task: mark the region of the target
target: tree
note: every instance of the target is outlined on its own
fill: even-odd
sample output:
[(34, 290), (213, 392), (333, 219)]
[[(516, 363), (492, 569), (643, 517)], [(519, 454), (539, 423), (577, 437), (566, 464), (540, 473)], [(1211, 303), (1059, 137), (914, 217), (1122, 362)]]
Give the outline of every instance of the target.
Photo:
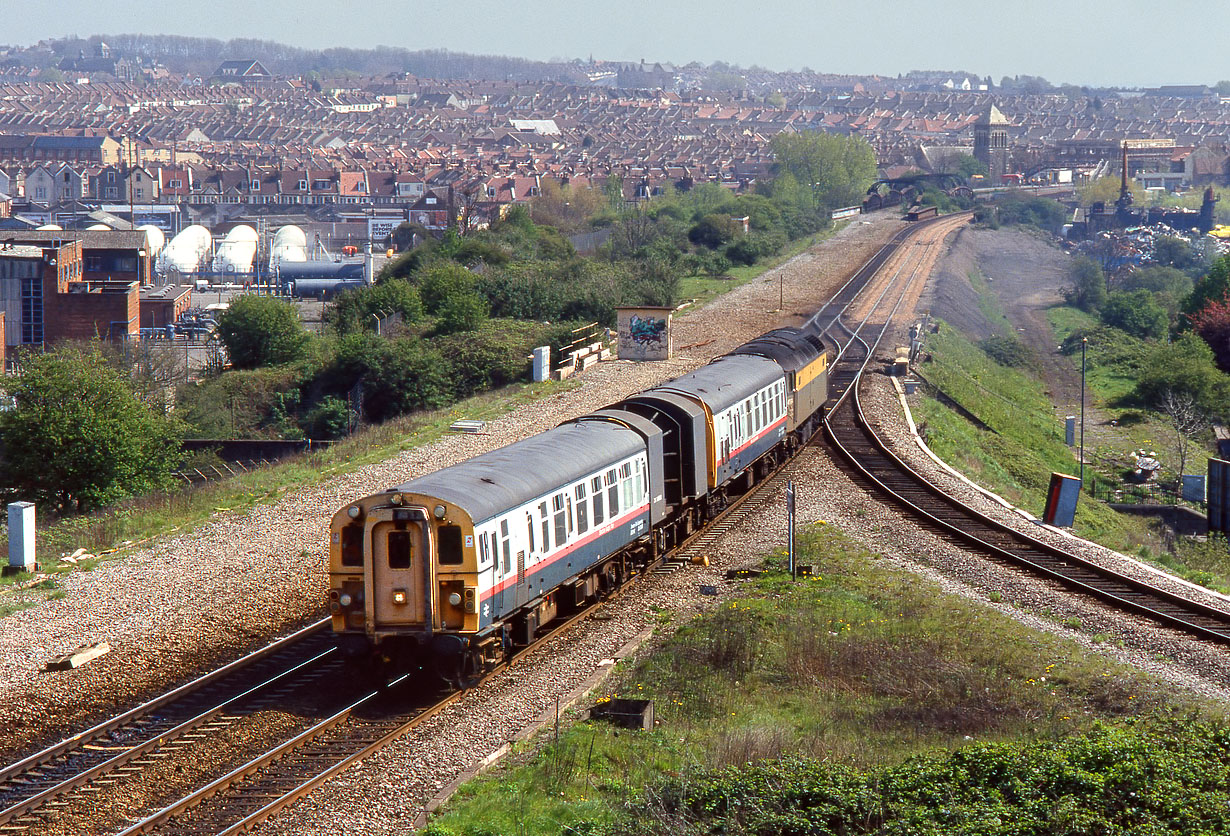
[[(1078, 188), (1077, 192), (1081, 205), (1087, 208), (1096, 202), (1111, 204), (1118, 200), (1121, 190), (1121, 177), (1109, 174)], [(1134, 202), (1140, 200), (1140, 187), (1136, 180), (1129, 178), (1128, 183), (1129, 192), (1132, 193)]]
[(960, 154), (956, 161), (956, 173), (967, 180), (976, 175), (985, 177), (989, 174), (989, 170), (986, 164), (969, 154)]
[(1100, 309), (1100, 317), (1106, 324), (1120, 329), (1133, 336), (1145, 339), (1159, 339), (1167, 333), (1168, 325), (1168, 317), (1165, 309), (1155, 301), (1153, 294), (1146, 290), (1121, 291), (1110, 294)]
[(1218, 370), (1213, 361), (1213, 353), (1207, 344), (1196, 334), (1188, 333), (1171, 343), (1159, 345), (1144, 358), (1135, 391), (1136, 399), (1158, 409), (1169, 391), (1179, 396), (1189, 396), (1200, 409), (1209, 415), (1224, 417), (1230, 407), (1230, 377)]
[(1209, 346), (1214, 354), (1215, 362), (1222, 371), (1230, 372), (1230, 295), (1218, 301), (1211, 301), (1189, 318), (1194, 330)]
[(1069, 269), (1069, 275), (1072, 285), (1065, 292), (1065, 298), (1068, 304), (1089, 312), (1095, 311), (1106, 302), (1106, 281), (1102, 270), (1097, 263), (1085, 256), (1081, 256), (1074, 259)]
[(303, 358), (310, 338), (300, 322), (297, 311), (291, 303), (281, 299), (251, 294), (246, 294), (233, 301), (228, 309), (219, 316), (217, 332), (226, 348), (231, 364), (237, 368), (256, 368), (294, 362)]
[(1208, 419), (1193, 397), (1191, 393), (1167, 389), (1162, 393), (1158, 408), (1167, 418), (1173, 432), (1175, 448), (1178, 460), (1177, 474), (1180, 478), (1184, 474), (1193, 436), (1208, 427)]
[(165, 486), (181, 457), (182, 430), (178, 422), (134, 394), (128, 379), (108, 363), (97, 345), (62, 347), (24, 362), (21, 375), (6, 387), (14, 402), (12, 410), (0, 412), (0, 435), (5, 441), (0, 476), (16, 497), (49, 504), (59, 510), (89, 510), (121, 498)]
[(1196, 282), (1191, 294), (1184, 303), (1183, 310), (1190, 317), (1207, 306), (1211, 302), (1223, 300), (1230, 295), (1230, 256), (1223, 256), (1214, 263), (1206, 275)]
[(770, 146), (774, 154), (778, 172), (789, 172), (800, 185), (808, 198), (808, 208), (829, 210), (858, 203), (876, 175), (876, 159), (871, 147), (860, 137), (806, 131), (798, 133), (779, 132), (772, 138)]
[(713, 214), (704, 217), (688, 231), (688, 239), (695, 245), (715, 249), (732, 240), (735, 234), (734, 221), (728, 216)]
[(555, 178), (544, 177), (541, 181), (540, 194), (530, 200), (530, 211), (535, 223), (554, 227), (564, 234), (572, 234), (583, 231), (592, 217), (600, 212), (608, 202), (600, 191), (590, 188), (574, 189), (568, 184), (561, 185)]

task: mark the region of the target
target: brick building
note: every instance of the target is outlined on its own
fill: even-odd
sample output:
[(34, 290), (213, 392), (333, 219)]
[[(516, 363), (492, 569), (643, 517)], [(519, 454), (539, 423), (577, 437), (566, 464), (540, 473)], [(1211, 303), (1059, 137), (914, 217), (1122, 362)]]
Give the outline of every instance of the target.
[(4, 314), (6, 346), (43, 345), (70, 339), (124, 339), (137, 336), (139, 325), (139, 284), (134, 281), (89, 279), (85, 277), (81, 242), (60, 240), (37, 245), (6, 243), (0, 250), (0, 311)]

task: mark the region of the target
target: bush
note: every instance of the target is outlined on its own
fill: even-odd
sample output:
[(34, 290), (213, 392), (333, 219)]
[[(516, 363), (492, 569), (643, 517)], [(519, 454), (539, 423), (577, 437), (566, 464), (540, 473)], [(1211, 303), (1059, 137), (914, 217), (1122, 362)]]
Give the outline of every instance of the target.
[(327, 396), (305, 415), (303, 422), (304, 431), (309, 439), (337, 439), (345, 435), (349, 429), (350, 411), (348, 403), (342, 398)]
[(325, 311), (324, 319), (338, 334), (346, 334), (354, 330), (374, 328), (374, 318), (397, 314), (406, 325), (422, 319), (424, 308), (418, 290), (405, 279), (393, 278), (367, 287), (351, 289), (338, 294)]
[(487, 318), (489, 312), (486, 300), (476, 292), (455, 293), (447, 298), (437, 312), (437, 322), (435, 333), (441, 335), (477, 330)]
[(1169, 320), (1165, 309), (1158, 304), (1150, 291), (1141, 289), (1111, 293), (1101, 308), (1100, 317), (1104, 323), (1122, 330), (1133, 336), (1144, 339), (1159, 339), (1167, 333)]
[(306, 354), (309, 336), (300, 322), (297, 311), (291, 303), (277, 298), (247, 294), (233, 301), (228, 309), (219, 316), (217, 332), (227, 351), (228, 358), (234, 367), (248, 369), (289, 363), (302, 359)]
[(428, 313), (436, 315), (452, 296), (472, 294), (475, 290), (478, 276), (458, 264), (446, 262), (438, 262), (424, 269), (419, 276), (418, 281), (419, 294)]
[(1033, 362), (1033, 353), (1027, 346), (1014, 336), (1002, 336), (997, 335), (986, 338), (979, 343), (979, 348), (997, 363), (1004, 366), (1017, 368), (1030, 366)]
[(1105, 302), (1107, 295), (1105, 275), (1099, 265), (1087, 256), (1079, 256), (1073, 260), (1069, 268), (1069, 278), (1072, 284), (1064, 293), (1066, 302), (1087, 312), (1093, 312), (1099, 309)]
[(97, 345), (85, 347), (65, 346), (24, 361), (21, 375), (6, 385), (6, 393), (14, 399), (13, 408), (0, 412), (0, 432), (4, 440), (0, 477), (15, 498), (46, 503), (57, 509), (85, 511), (127, 496), (165, 486), (170, 482), (172, 469), (181, 457), (182, 426), (160, 409), (134, 395), (129, 379), (107, 364)]
[(1190, 396), (1201, 409), (1213, 416), (1226, 416), (1230, 408), (1230, 377), (1216, 369), (1212, 350), (1199, 336), (1189, 333), (1170, 344), (1160, 345), (1147, 356), (1139, 377), (1135, 394), (1140, 401), (1154, 407), (1160, 406), (1168, 392)]

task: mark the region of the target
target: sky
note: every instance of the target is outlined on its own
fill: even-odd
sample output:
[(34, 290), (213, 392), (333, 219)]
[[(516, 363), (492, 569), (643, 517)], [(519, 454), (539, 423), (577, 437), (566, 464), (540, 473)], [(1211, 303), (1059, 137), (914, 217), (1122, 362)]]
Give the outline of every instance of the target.
[(0, 0), (0, 44), (29, 45), (46, 38), (131, 33), (267, 39), (307, 48), (389, 46), (515, 56), (539, 60), (585, 58), (757, 65), (775, 70), (808, 68), (821, 72), (894, 75), (916, 69), (964, 70), (999, 81), (1005, 75), (1038, 75), (1054, 83), (1126, 87), (1215, 82), (1230, 77), (1230, 27), (1209, 14), (1220, 6), (1215, 0), (1116, 0), (844, 0), (707, 0), (452, 0), (297, 0), (110, 0)]

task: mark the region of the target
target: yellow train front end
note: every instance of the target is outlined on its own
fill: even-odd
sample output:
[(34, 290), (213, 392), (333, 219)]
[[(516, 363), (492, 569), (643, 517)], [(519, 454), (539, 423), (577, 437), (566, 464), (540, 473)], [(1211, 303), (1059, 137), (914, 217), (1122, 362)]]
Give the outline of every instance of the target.
[(352, 654), (368, 656), (400, 668), (422, 666), (425, 653), (438, 657), (459, 653), (467, 647), (469, 637), (480, 631), (480, 588), (472, 518), (460, 507), (430, 496), (393, 490), (360, 499), (339, 510), (332, 518), (329, 547), (329, 604), (333, 629), (342, 647)]

